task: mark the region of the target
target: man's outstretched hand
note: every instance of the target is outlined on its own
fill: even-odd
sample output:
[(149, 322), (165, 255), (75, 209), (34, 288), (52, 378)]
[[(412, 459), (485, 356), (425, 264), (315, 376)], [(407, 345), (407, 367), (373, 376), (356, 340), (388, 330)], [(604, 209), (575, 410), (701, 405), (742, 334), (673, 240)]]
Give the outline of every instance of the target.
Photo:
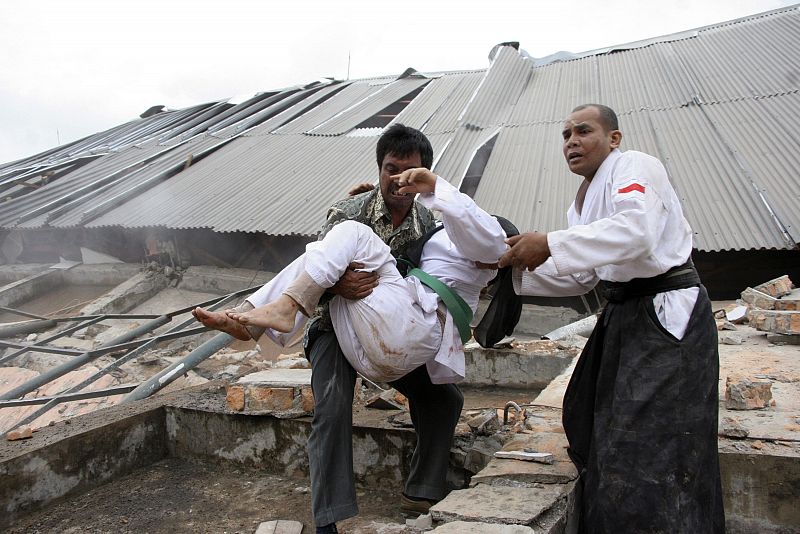
[(533, 270), (547, 260), (550, 256), (550, 251), (548, 246), (546, 233), (533, 232), (531, 233), (525, 233), (506, 239), (506, 243), (511, 247), (499, 260), (499, 266), (504, 267), (510, 265), (515, 268)]
[(365, 266), (357, 261), (349, 264), (348, 268), (336, 284), (327, 290), (328, 292), (350, 300), (359, 300), (369, 295), (378, 284), (378, 275), (373, 272), (366, 272), (356, 271), (356, 269), (361, 269)]
[(400, 174), (391, 176), (391, 179), (397, 181), (399, 186), (398, 192), (406, 194), (427, 193), (431, 193), (435, 191), (435, 187), (437, 175), (425, 168), (413, 168), (406, 170)]

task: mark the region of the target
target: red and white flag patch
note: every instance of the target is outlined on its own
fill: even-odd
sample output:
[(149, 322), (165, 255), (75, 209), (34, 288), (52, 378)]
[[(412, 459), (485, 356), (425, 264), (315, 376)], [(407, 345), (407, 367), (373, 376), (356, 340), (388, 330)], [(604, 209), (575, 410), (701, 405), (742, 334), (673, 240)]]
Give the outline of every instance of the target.
[(638, 183), (633, 183), (618, 190), (618, 194), (622, 194), (629, 193), (635, 191), (642, 192), (644, 195), (645, 191), (645, 187)]

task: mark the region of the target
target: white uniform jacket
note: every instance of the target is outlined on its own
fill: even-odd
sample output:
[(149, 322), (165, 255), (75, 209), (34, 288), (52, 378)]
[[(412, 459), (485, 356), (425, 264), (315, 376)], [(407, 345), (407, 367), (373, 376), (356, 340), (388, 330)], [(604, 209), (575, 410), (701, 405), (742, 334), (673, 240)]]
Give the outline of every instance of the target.
[[(692, 247), (692, 231), (684, 217), (679, 200), (668, 179), (665, 168), (658, 159), (640, 152), (614, 149), (603, 162), (590, 183), (579, 214), (573, 201), (567, 213), (569, 229), (547, 233), (551, 257), (533, 272), (515, 272), (515, 290), (521, 295), (562, 296), (580, 295), (592, 289), (599, 280), (626, 282), (636, 278), (648, 278), (662, 274), (671, 268), (682, 264), (689, 258)], [(664, 327), (678, 339), (682, 338), (698, 294), (697, 287), (660, 293), (654, 297), (655, 310)]]

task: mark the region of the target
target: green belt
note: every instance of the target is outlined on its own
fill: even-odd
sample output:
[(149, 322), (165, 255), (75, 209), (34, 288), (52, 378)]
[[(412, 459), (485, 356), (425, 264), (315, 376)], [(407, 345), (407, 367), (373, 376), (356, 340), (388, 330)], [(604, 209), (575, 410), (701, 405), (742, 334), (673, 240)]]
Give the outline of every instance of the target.
[(439, 280), (418, 268), (412, 268), (407, 275), (416, 277), (424, 284), (436, 292), (443, 302), (453, 319), (459, 332), (462, 343), (466, 343), (471, 338), (472, 334), (470, 326), (473, 316), (473, 312), (467, 303), (454, 291)]

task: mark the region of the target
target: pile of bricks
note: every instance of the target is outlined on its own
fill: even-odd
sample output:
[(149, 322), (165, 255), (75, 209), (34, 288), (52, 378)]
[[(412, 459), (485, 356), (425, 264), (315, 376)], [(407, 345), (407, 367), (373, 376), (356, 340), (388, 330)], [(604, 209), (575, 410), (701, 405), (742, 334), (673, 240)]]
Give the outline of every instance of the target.
[(751, 326), (759, 330), (780, 334), (792, 336), (800, 335), (800, 289), (796, 289), (789, 277), (785, 275), (778, 278), (752, 288), (746, 288), (741, 294), (741, 300), (748, 305), (748, 320)]

